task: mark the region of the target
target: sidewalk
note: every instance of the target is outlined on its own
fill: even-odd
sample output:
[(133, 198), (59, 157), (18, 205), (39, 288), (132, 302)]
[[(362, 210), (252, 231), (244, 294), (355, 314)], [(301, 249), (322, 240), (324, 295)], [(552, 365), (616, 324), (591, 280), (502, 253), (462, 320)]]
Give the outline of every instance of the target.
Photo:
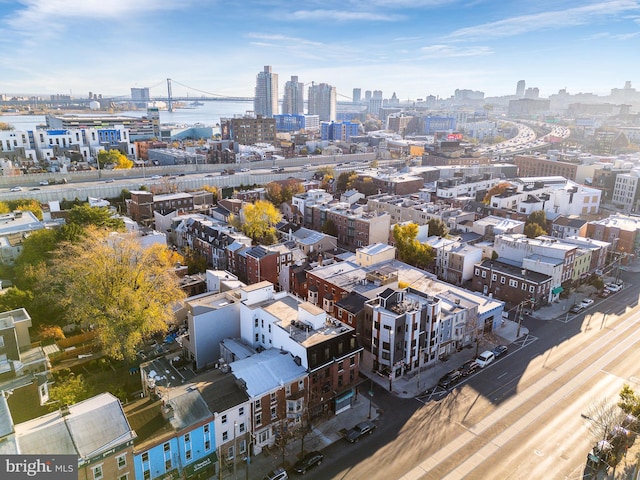
[[(283, 460), (283, 449), (279, 447), (273, 447), (263, 451), (250, 459), (248, 476), (245, 462), (239, 459), (234, 473), (233, 467), (222, 466), (222, 478), (228, 480), (237, 478), (242, 479), (260, 480), (271, 471), (277, 467), (284, 466), (291, 479), (293, 472), (293, 465), (302, 457), (301, 453), (304, 449), (305, 454), (316, 450), (321, 451), (335, 442), (342, 441), (341, 431), (349, 429), (361, 421), (367, 420), (371, 411), (371, 420), (376, 421), (379, 416), (378, 408), (375, 403), (371, 403), (367, 396), (358, 394), (351, 408), (337, 415), (333, 415), (313, 425), (312, 431), (305, 436), (304, 442), (299, 438), (289, 441), (284, 450), (284, 464)], [(359, 390), (364, 391), (363, 384)], [(217, 480), (218, 476), (211, 478)]]

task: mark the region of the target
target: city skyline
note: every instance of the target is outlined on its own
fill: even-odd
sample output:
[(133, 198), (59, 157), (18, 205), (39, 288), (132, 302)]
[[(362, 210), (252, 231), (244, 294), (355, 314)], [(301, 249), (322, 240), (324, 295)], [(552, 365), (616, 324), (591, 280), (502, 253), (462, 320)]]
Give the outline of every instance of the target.
[(172, 78), (174, 96), (197, 96), (204, 92), (227, 96), (253, 96), (257, 73), (268, 64), (279, 77), (280, 93), (290, 76), (298, 76), (301, 83), (326, 83), (336, 87), (338, 100), (350, 99), (353, 89), (380, 90), (387, 99), (395, 92), (400, 101), (435, 95), (447, 99), (458, 89), (481, 90), (488, 96), (515, 95), (518, 80), (526, 80), (527, 87), (537, 87), (544, 98), (565, 87), (569, 93), (609, 94), (611, 88), (622, 88), (626, 81), (639, 82), (640, 65), (630, 60), (640, 41), (640, 3), (629, 0), (584, 3), (570, 0), (544, 1), (529, 6), (518, 2), (428, 0), (312, 1), (298, 7), (281, 1), (231, 3), (155, 0), (98, 2), (91, 0), (31, 0), (23, 2), (0, 2), (0, 63), (3, 71), (0, 94), (70, 94), (79, 98), (92, 92), (109, 96), (128, 96), (131, 87), (150, 88), (152, 96), (166, 96), (166, 78)]

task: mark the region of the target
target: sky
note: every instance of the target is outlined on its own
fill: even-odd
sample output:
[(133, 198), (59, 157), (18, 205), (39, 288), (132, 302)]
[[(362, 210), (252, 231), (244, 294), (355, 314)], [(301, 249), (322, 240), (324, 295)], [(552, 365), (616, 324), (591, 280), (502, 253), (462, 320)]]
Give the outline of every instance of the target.
[(353, 88), (382, 91), (385, 99), (395, 93), (400, 100), (414, 100), (431, 95), (448, 98), (458, 89), (481, 90), (488, 97), (515, 94), (517, 80), (525, 79), (527, 87), (538, 87), (542, 98), (566, 88), (569, 93), (609, 94), (612, 88), (622, 88), (627, 80), (640, 90), (640, 0), (585, 1), (563, 0), (503, 0), (306, 0), (301, 2), (273, 0), (0, 0), (0, 94), (65, 94), (85, 98), (89, 91), (107, 96), (129, 96), (131, 87), (150, 87), (151, 96), (167, 96), (166, 78), (172, 78), (173, 96), (197, 96), (203, 93), (225, 96), (253, 96), (257, 74), (268, 64), (279, 77), (279, 93), (283, 93), (284, 83), (296, 74), (303, 83), (327, 83), (336, 87), (339, 101), (351, 99)]

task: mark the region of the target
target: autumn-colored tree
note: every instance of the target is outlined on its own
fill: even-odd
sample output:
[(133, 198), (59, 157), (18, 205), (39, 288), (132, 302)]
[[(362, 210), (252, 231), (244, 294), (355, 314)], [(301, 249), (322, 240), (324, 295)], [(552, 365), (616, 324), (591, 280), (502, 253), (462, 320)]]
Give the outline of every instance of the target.
[(38, 336), (41, 340), (53, 342), (64, 339), (65, 335), (61, 327), (54, 325), (42, 325), (38, 330)]
[(6, 131), (13, 130), (14, 128), (11, 124), (4, 122), (0, 122), (0, 131)]
[(527, 219), (525, 223), (524, 231), (525, 235), (529, 238), (534, 238), (538, 236), (548, 234), (547, 230), (546, 213), (542, 210), (531, 212)]
[(429, 245), (421, 243), (417, 239), (418, 229), (418, 225), (414, 223), (409, 223), (404, 225), (396, 224), (393, 230), (393, 235), (399, 259), (408, 264), (424, 269), (434, 262), (435, 255), (433, 250)]
[(488, 204), (493, 196), (502, 194), (512, 185), (507, 182), (501, 182), (489, 188), (481, 203)]
[(270, 202), (265, 200), (259, 200), (252, 204), (245, 204), (242, 210), (242, 221), (240, 228), (246, 235), (252, 239), (254, 243), (269, 245), (277, 242), (277, 236), (275, 226), (281, 220), (282, 216), (275, 206)]
[(278, 206), (283, 203), (283, 188), (281, 183), (277, 182), (271, 182), (265, 185), (267, 199), (275, 205)]
[(114, 169), (131, 169), (133, 166), (133, 161), (127, 158), (128, 157), (118, 150), (113, 149), (111, 150), (102, 150), (98, 152), (98, 162), (101, 169), (108, 165), (112, 165)]
[(155, 334), (165, 332), (169, 322), (173, 320), (173, 305), (184, 298), (177, 276), (171, 271), (175, 266), (165, 246), (155, 245), (149, 248), (143, 248), (135, 237), (127, 235), (113, 236), (107, 232), (90, 228), (86, 237), (75, 243), (63, 243), (56, 251), (53, 259), (36, 286), (35, 293), (65, 311), (66, 318), (83, 327), (95, 329), (105, 355), (118, 360), (124, 359), (133, 360), (143, 340)]

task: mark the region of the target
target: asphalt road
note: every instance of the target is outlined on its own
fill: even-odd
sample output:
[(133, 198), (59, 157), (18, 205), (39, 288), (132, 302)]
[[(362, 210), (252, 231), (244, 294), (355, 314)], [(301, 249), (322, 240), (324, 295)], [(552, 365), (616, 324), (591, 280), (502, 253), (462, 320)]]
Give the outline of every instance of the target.
[(640, 285), (632, 272), (622, 272), (626, 288), (572, 318), (569, 322), (525, 319), (530, 335), (518, 345), (511, 345), (509, 354), (439, 399), (422, 403), (414, 399), (398, 399), (379, 386), (375, 388), (374, 399), (383, 411), (377, 432), (354, 445), (340, 442), (325, 450), (325, 462), (319, 467), (307, 473), (306, 477), (314, 479), (489, 479), (581, 479), (587, 453), (595, 442), (581, 413), (588, 413), (594, 402), (605, 398), (615, 403), (619, 391), (625, 382), (640, 390), (640, 315), (638, 309)]

